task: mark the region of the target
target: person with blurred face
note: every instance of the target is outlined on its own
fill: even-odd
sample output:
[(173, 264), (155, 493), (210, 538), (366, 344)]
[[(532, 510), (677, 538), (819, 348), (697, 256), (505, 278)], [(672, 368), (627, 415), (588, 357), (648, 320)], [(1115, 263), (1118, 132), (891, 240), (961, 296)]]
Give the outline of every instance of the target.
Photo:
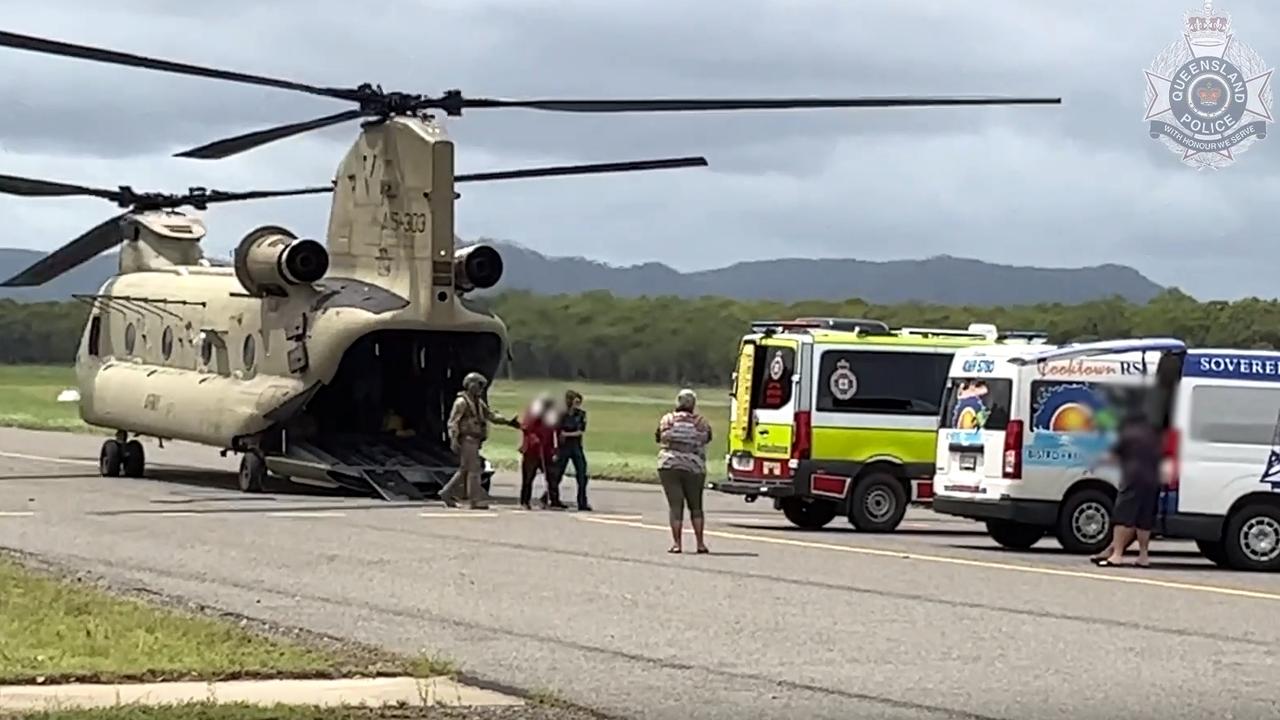
[(1101, 553), (1092, 557), (1091, 561), (1098, 566), (1113, 566), (1122, 564), (1124, 554), (1136, 538), (1138, 545), (1137, 567), (1150, 567), (1149, 548), (1150, 537), (1157, 517), (1161, 482), (1160, 472), (1161, 446), (1159, 432), (1140, 408), (1130, 408), (1119, 429), (1118, 438), (1112, 451), (1113, 460), (1120, 465), (1121, 477), (1113, 513), (1113, 539), (1109, 546)]
[(542, 471), (547, 490), (541, 500), (542, 506), (560, 509), (565, 508), (559, 497), (557, 462), (557, 434), (558, 414), (550, 395), (543, 393), (536, 397), (520, 419), (522, 438), (520, 449), (521, 459), (521, 479), (520, 506), (531, 510), (532, 488), (538, 472)]

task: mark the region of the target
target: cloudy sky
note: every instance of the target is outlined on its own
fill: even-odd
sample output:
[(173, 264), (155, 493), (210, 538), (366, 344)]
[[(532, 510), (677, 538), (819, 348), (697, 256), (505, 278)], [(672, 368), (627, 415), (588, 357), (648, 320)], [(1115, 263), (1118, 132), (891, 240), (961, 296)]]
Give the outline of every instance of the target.
[[(164, 0), (5, 0), (3, 30), (331, 86), (376, 82), (389, 89), (433, 93), (456, 87), (471, 96), (526, 97), (968, 94), (1061, 96), (1063, 106), (854, 110), (591, 116), (482, 109), (446, 123), (458, 147), (458, 173), (538, 164), (703, 154), (711, 168), (462, 186), (458, 234), (510, 239), (551, 255), (581, 255), (617, 264), (659, 261), (687, 270), (782, 256), (894, 259), (949, 254), (1005, 263), (1063, 266), (1123, 263), (1202, 298), (1280, 295), (1274, 203), (1280, 195), (1280, 139), (1263, 139), (1224, 170), (1196, 172), (1146, 133), (1144, 69), (1181, 33), (1183, 13), (1201, 8), (1198, 0), (702, 0), (299, 0), (187, 2)], [(98, 185), (181, 191), (192, 184), (235, 191), (327, 183), (358, 128), (354, 123), (280, 142), (220, 162), (174, 159), (173, 152), (239, 132), (344, 110), (347, 104), (300, 94), (0, 49), (0, 172)], [(1, 247), (54, 248), (114, 211), (100, 200), (0, 200)], [(285, 224), (301, 234), (323, 236), (328, 198), (261, 201), (209, 211), (209, 251), (225, 254), (246, 231), (261, 223)], [(1280, 61), (1280, 4), (1270, 0), (1219, 0), (1241, 39), (1270, 63)]]

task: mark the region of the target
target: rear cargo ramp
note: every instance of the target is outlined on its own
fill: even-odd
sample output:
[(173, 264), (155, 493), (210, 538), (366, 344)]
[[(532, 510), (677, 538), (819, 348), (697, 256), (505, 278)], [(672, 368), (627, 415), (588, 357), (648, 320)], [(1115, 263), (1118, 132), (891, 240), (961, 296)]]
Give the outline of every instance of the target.
[(329, 477), (341, 486), (354, 491), (375, 494), (389, 501), (425, 500), (427, 496), (420, 487), (434, 492), (444, 485), (457, 469), (456, 462), (446, 454), (411, 438), (355, 436), (331, 436), (317, 442), (291, 443), (284, 454), (289, 458), (311, 464), (320, 464), (327, 467)]

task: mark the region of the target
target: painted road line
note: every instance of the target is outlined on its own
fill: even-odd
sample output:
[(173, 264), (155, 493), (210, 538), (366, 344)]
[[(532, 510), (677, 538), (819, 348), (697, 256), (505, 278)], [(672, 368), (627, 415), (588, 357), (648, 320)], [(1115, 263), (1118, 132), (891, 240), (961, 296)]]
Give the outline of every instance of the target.
[(266, 513), (269, 517), (290, 518), (339, 518), (346, 517), (346, 513), (334, 511), (279, 511)]
[[(91, 460), (33, 455), (4, 451), (0, 451), (0, 458), (6, 458), (51, 463), (71, 464), (99, 468), (99, 462)], [(233, 472), (233, 470), (223, 470), (216, 468), (203, 467), (186, 465), (175, 465), (164, 463), (149, 463), (147, 467), (172, 470), (184, 470), (216, 473)]]
[(487, 517), (497, 517), (499, 513), (493, 512), (463, 510), (454, 510), (452, 511), (418, 513), (418, 517), (429, 518), (464, 518)]
[(35, 515), (35, 513), (31, 511), (0, 511), (0, 517), (30, 517)]
[[(752, 534), (718, 531), (707, 529), (704, 534), (712, 537), (840, 552), (999, 570), (1131, 584), (1273, 601), (1280, 601), (1280, 593), (1274, 593), (1222, 586), (1181, 582), (1034, 566), (918, 553), (902, 550), (891, 550), (763, 536)], [(670, 532), (669, 526), (583, 517), (584, 521), (632, 527), (665, 532)]]
[(645, 517), (640, 514), (635, 514), (631, 515), (625, 514), (601, 514), (591, 513), (589, 517), (584, 514), (577, 514), (577, 516), (586, 519), (615, 520), (631, 520), (636, 521), (641, 520)]
[(0, 457), (33, 461), (72, 464), (85, 466), (98, 467), (99, 463), (95, 461), (77, 459), (59, 458), (31, 455), (19, 453), (0, 451)]
[(156, 514), (161, 517), (195, 517), (200, 515), (200, 513), (185, 511), (169, 511)]

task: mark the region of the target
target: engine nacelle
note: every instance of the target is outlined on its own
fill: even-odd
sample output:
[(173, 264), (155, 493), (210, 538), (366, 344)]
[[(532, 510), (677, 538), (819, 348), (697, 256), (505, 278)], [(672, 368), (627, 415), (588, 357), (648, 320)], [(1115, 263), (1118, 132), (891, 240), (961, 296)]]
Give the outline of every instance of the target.
[(499, 252), (493, 247), (486, 245), (475, 245), (458, 251), (455, 255), (454, 270), (455, 288), (457, 292), (463, 293), (477, 289), (486, 289), (494, 286), (501, 278), (503, 271), (503, 261)]
[(234, 256), (234, 267), (237, 278), (249, 294), (258, 297), (287, 295), (291, 286), (306, 285), (317, 281), (325, 275), (329, 266), (329, 257), (325, 246), (314, 240), (298, 238), (288, 230), (277, 226), (262, 226), (248, 233), (237, 247)]

